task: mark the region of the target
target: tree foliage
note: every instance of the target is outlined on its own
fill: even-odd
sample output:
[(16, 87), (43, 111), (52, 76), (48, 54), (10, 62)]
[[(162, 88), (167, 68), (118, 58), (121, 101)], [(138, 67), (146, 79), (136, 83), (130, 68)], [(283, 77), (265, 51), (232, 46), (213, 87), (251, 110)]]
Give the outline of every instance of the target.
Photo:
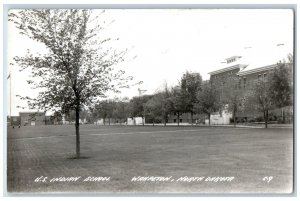
[(203, 113), (207, 115), (208, 115), (209, 121), (209, 126), (210, 124), (210, 117), (212, 113), (217, 112), (220, 108), (221, 105), (219, 97), (219, 91), (218, 91), (216, 86), (213, 84), (209, 82), (203, 83), (202, 90), (198, 92), (197, 96), (198, 104), (196, 104), (196, 108), (199, 113)]
[(164, 123), (165, 127), (168, 120), (169, 115), (172, 111), (172, 105), (171, 98), (171, 94), (168, 88), (166, 86), (164, 90), (165, 91), (158, 92), (155, 94), (154, 94), (152, 98), (148, 100), (144, 106), (145, 108), (146, 113), (153, 121), (154, 122), (159, 120)]
[(193, 73), (187, 72), (182, 76), (181, 81), (181, 86), (182, 94), (186, 99), (187, 104), (186, 107), (186, 111), (184, 112), (189, 112), (191, 113), (192, 121), (192, 125), (193, 123), (193, 114), (195, 114), (195, 110), (194, 106), (197, 102), (197, 95), (198, 91), (201, 91), (202, 79), (201, 75), (198, 73)]
[[(140, 117), (144, 118), (145, 116), (145, 104), (148, 100), (152, 98), (152, 95), (143, 95), (141, 96), (134, 97), (130, 100), (129, 105), (129, 113), (130, 117)], [(144, 126), (144, 122), (143, 120), (143, 124)]]
[(187, 111), (188, 107), (189, 100), (187, 92), (183, 90), (178, 86), (171, 88), (171, 110), (175, 115), (176, 113), (177, 119), (177, 123), (179, 127), (179, 119), (182, 114)]
[(271, 87), (271, 81), (270, 83), (271, 76), (270, 76), (266, 79), (258, 79), (256, 83), (254, 85), (252, 91), (247, 98), (248, 102), (247, 104), (254, 106), (256, 110), (263, 112), (263, 115), (265, 123), (265, 128), (267, 128), (268, 123), (268, 119), (269, 111), (274, 108), (274, 100), (271, 95), (272, 92), (270, 91)]
[(125, 119), (127, 122), (128, 112), (129, 114), (128, 108), (129, 102), (127, 98), (123, 98), (125, 99), (118, 99), (114, 100), (115, 102), (115, 106), (113, 110), (113, 118), (118, 119), (120, 124), (121, 124), (121, 121)]
[(274, 70), (272, 74), (272, 78), (270, 80), (270, 84), (271, 96), (276, 106), (281, 108), (286, 106), (290, 106), (292, 103), (292, 78), (291, 69), (288, 65), (290, 64), (280, 63)]

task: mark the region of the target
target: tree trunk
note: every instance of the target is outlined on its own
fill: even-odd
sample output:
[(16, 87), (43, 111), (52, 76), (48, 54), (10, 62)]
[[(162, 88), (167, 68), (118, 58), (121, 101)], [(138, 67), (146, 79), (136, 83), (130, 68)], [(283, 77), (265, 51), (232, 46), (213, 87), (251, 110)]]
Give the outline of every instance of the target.
[(234, 127), (236, 127), (236, 109), (234, 107), (233, 111), (233, 115)]
[(265, 127), (266, 129), (268, 126), (268, 110), (265, 110), (264, 113)]
[(164, 126), (166, 126), (166, 121), (167, 121), (165, 117), (164, 119)]
[(282, 114), (283, 124), (287, 123), (286, 122), (285, 115), (285, 111), (283, 107), (282, 109)]
[(210, 113), (208, 114), (209, 122), (209, 127), (211, 124), (210, 117)]
[(178, 111), (177, 116), (177, 123), (179, 127), (179, 120), (180, 116)]
[(105, 118), (103, 118), (103, 123), (105, 126)]
[(76, 158), (80, 158), (80, 141), (79, 126), (79, 118), (80, 108), (78, 104), (77, 105), (75, 110), (76, 116), (75, 124), (76, 136)]
[(144, 127), (144, 117), (142, 117), (142, 124)]
[(191, 123), (193, 127), (193, 112), (191, 112), (191, 120), (192, 122)]

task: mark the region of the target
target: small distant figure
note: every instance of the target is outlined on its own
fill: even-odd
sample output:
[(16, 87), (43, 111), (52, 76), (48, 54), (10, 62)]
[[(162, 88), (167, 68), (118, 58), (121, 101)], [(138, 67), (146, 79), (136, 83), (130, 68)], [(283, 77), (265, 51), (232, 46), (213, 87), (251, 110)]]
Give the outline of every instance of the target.
[(20, 128), (21, 125), (19, 124), (18, 128)]
[(12, 127), (14, 130), (14, 125)]

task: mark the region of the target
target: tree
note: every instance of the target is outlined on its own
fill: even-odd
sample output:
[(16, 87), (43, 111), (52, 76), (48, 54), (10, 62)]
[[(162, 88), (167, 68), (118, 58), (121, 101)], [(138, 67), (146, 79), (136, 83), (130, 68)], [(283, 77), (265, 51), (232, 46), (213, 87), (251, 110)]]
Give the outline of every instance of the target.
[(282, 108), (282, 118), (284, 124), (285, 122), (285, 116), (284, 107), (292, 105), (292, 76), (290, 63), (280, 63), (279, 62), (278, 67), (275, 68), (273, 73), (271, 74), (270, 85), (270, 91), (271, 91), (270, 95), (274, 103), (277, 107)]
[(269, 110), (273, 109), (274, 105), (274, 103), (273, 99), (271, 95), (271, 90), (270, 86), (271, 86), (270, 82), (271, 76), (270, 76), (266, 79), (258, 79), (256, 83), (254, 85), (252, 91), (248, 96), (250, 96), (247, 98), (249, 106), (250, 105), (253, 105), (255, 108), (256, 109), (262, 112), (263, 112), (263, 116), (265, 123), (265, 127), (266, 129), (268, 125), (269, 111)]
[(189, 99), (187, 95), (187, 92), (183, 90), (178, 86), (171, 88), (171, 103), (172, 107), (171, 111), (175, 113), (177, 117), (177, 125), (179, 126), (180, 115), (187, 111), (188, 103), (189, 103)]
[(89, 10), (71, 9), (41, 9), (37, 10), (29, 10), (13, 11), (9, 13), (10, 21), (14, 22), (20, 33), (35, 41), (43, 44), (46, 52), (45, 54), (38, 53), (34, 56), (30, 51), (26, 56), (22, 57), (17, 56), (13, 59), (23, 69), (30, 68), (32, 73), (32, 79), (27, 82), (34, 87), (42, 90), (36, 98), (26, 97), (22, 97), (30, 102), (30, 107), (45, 110), (62, 110), (64, 113), (74, 109), (76, 115), (75, 127), (76, 133), (76, 158), (80, 158), (79, 114), (82, 108), (89, 105), (100, 97), (103, 97), (107, 91), (112, 90), (116, 92), (122, 87), (128, 87), (128, 82), (132, 77), (125, 77), (125, 72), (122, 70), (117, 70), (114, 65), (123, 61), (126, 50), (118, 52), (109, 47), (107, 43), (111, 38), (102, 39), (96, 38), (103, 28), (98, 23), (98, 17), (92, 18), (93, 11)]
[[(82, 122), (88, 119), (90, 114), (89, 113), (86, 109), (82, 108), (81, 108), (79, 116), (79, 118)], [(76, 120), (76, 112), (72, 110), (70, 111), (66, 114), (65, 114), (68, 121), (72, 121), (75, 122)]]
[(238, 77), (236, 77), (230, 76), (226, 81), (223, 88), (224, 90), (224, 94), (226, 94), (221, 101), (223, 106), (227, 106), (227, 110), (233, 113), (232, 114), (232, 115), (234, 123), (234, 127), (236, 127), (236, 114), (241, 108), (242, 104), (244, 100), (242, 88), (241, 90), (240, 85)]
[(126, 119), (127, 122), (128, 110), (128, 99), (124, 98), (125, 99), (116, 99), (115, 102), (115, 106), (113, 112), (113, 116), (115, 119), (119, 119), (120, 122), (119, 123), (121, 124), (122, 119)]
[[(129, 105), (129, 113), (132, 118), (135, 117), (142, 117), (144, 119), (145, 115), (145, 103), (153, 96), (148, 95), (144, 95), (142, 96), (134, 97), (130, 100)], [(144, 120), (143, 121), (143, 126), (144, 124)]]
[(210, 118), (211, 114), (219, 110), (220, 108), (219, 92), (218, 91), (215, 85), (209, 82), (203, 83), (202, 90), (197, 93), (197, 98), (198, 102), (195, 106), (198, 112), (201, 113), (208, 115), (209, 123), (210, 126)]
[(169, 114), (172, 112), (172, 105), (171, 98), (171, 94), (166, 85), (165, 88), (163, 91), (158, 92), (155, 94), (153, 96), (150, 100), (148, 100), (144, 106), (145, 108), (146, 114), (151, 118), (153, 123), (158, 120), (161, 120), (161, 122), (164, 122), (164, 127), (168, 121)]
[(95, 109), (94, 111), (99, 115), (97, 116), (103, 119), (103, 123), (105, 126), (106, 122), (107, 117), (109, 120), (109, 126), (110, 124), (110, 120), (113, 116), (113, 112), (115, 104), (114, 101), (110, 100), (104, 100), (99, 102), (95, 105)]
[(172, 95), (170, 90), (168, 88), (166, 84), (164, 91), (163, 91), (158, 94), (161, 101), (161, 114), (162, 118), (164, 121), (164, 126), (166, 126), (167, 121), (168, 123), (169, 114), (172, 113), (172, 99), (171, 95)]
[(193, 126), (193, 114), (195, 114), (195, 110), (194, 106), (197, 102), (197, 92), (201, 90), (202, 80), (202, 78), (200, 74), (198, 73), (193, 73), (187, 72), (182, 76), (181, 81), (181, 88), (182, 92), (186, 98), (187, 105), (186, 108), (187, 111), (185, 112), (190, 112), (191, 116), (192, 124)]
[(144, 110), (145, 116), (149, 117), (152, 121), (153, 126), (155, 122), (155, 121), (161, 117), (161, 101), (160, 97), (156, 94), (154, 96), (145, 103), (144, 104)]

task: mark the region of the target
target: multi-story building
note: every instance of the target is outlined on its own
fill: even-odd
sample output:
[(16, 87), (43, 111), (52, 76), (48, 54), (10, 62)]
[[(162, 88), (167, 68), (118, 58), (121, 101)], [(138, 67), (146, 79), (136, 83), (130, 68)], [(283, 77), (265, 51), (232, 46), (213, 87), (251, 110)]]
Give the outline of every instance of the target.
[[(243, 96), (250, 91), (253, 87), (256, 82), (260, 79), (266, 79), (269, 74), (277, 67), (278, 67), (278, 63), (283, 62), (287, 63), (286, 67), (292, 68), (292, 64), (288, 63), (283, 60), (287, 58), (289, 52), (283, 51), (283, 49), (279, 47), (272, 52), (263, 54), (254, 52), (253, 50), (249, 52), (243, 56), (234, 56), (226, 59), (221, 65), (222, 67), (218, 70), (213, 71), (209, 73), (211, 82), (215, 84), (219, 87), (220, 91), (220, 98), (224, 100), (227, 94), (225, 88), (229, 85), (225, 86), (226, 82), (237, 82), (238, 87), (241, 89), (241, 96)], [(252, 111), (242, 112), (237, 112), (237, 118), (246, 121), (250, 119), (254, 119), (262, 115), (258, 112), (253, 110)], [(282, 112), (282, 109), (275, 109), (271, 111), (271, 115), (280, 116)], [(288, 107), (283, 109), (286, 109), (291, 119), (292, 107)], [(219, 115), (221, 119), (222, 112), (213, 115), (214, 118)], [(232, 117), (232, 115), (228, 115), (228, 119)], [(210, 120), (214, 121), (213, 119)]]

